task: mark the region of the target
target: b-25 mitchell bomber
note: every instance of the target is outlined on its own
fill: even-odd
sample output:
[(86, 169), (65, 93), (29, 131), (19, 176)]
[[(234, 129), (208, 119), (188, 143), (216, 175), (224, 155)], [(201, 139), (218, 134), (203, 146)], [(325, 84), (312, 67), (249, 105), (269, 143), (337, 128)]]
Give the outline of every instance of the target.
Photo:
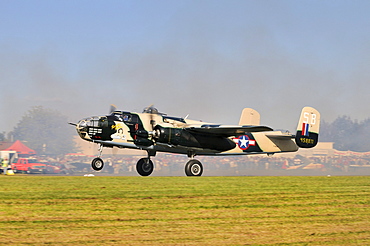
[(146, 150), (148, 156), (139, 160), (136, 166), (137, 172), (142, 176), (148, 176), (154, 171), (154, 165), (151, 159), (158, 152), (167, 152), (187, 155), (189, 159), (185, 166), (185, 172), (187, 176), (201, 176), (203, 172), (203, 166), (200, 161), (194, 159), (195, 156), (206, 155), (210, 156), (229, 155), (271, 154), (286, 152), (294, 152), (301, 148), (313, 148), (318, 142), (320, 122), (320, 113), (312, 107), (304, 107), (299, 118), (296, 134), (275, 130), (267, 126), (260, 126), (260, 114), (255, 110), (248, 108), (243, 109), (238, 125), (223, 125), (192, 120), (185, 118), (168, 116), (150, 105), (141, 113), (118, 111), (114, 107), (109, 115), (103, 116), (95, 116), (83, 119), (76, 124), (70, 123), (75, 126), (78, 133), (81, 138), (99, 145), (99, 155), (92, 160), (92, 168), (97, 171), (103, 169), (104, 163), (101, 157), (103, 147), (113, 147)]

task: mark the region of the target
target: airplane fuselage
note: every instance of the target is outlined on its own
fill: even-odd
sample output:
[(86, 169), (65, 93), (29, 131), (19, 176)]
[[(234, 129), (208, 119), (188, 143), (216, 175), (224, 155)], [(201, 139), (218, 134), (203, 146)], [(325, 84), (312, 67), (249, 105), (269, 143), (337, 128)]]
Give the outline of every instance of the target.
[(105, 147), (111, 147), (115, 146), (123, 148), (142, 149), (147, 150), (185, 154), (190, 156), (201, 155), (218, 155), (271, 153), (296, 151), (298, 148), (293, 140), (288, 137), (284, 138), (285, 134), (280, 131), (268, 131), (269, 135), (282, 136), (282, 139), (274, 138), (272, 139), (266, 136), (266, 131), (260, 132), (246, 133), (228, 137), (222, 135), (198, 133), (187, 130), (192, 127), (210, 128), (215, 127), (219, 127), (222, 125), (162, 115), (142, 113), (134, 113), (122, 111), (115, 111), (110, 115), (87, 118), (80, 121), (77, 125), (78, 132), (81, 138), (90, 141), (101, 144)]

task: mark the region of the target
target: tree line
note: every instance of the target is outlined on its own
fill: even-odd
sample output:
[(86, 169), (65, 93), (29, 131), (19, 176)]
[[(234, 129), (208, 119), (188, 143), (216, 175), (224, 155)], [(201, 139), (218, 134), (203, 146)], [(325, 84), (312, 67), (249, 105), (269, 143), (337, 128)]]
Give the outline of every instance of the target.
[(73, 138), (76, 136), (75, 128), (68, 124), (67, 117), (54, 110), (48, 109), (41, 106), (36, 107), (33, 107), (25, 114), (12, 131), (7, 134), (4, 132), (0, 134), (0, 141), (12, 141), (19, 140), (25, 143), (30, 148), (36, 151), (37, 155), (63, 155), (68, 153), (72, 153), (78, 150)]
[(345, 151), (365, 152), (370, 151), (370, 118), (362, 121), (353, 120), (348, 116), (341, 116), (330, 123), (325, 121), (321, 122), (319, 141), (324, 142), (334, 142), (334, 149), (338, 150)]

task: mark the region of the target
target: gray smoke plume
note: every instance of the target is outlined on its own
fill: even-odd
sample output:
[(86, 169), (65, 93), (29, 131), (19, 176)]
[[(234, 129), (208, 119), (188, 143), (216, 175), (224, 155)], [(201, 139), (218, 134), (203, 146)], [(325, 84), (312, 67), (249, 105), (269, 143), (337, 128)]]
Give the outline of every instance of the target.
[[(277, 3), (273, 1), (255, 2), (241, 1), (215, 3), (206, 1), (195, 2), (172, 3), (160, 2), (158, 6), (147, 2), (117, 6), (125, 13), (131, 9), (138, 16), (118, 15), (113, 6), (107, 9), (108, 13), (97, 26), (91, 13), (74, 11), (69, 20), (58, 19), (57, 12), (46, 20), (39, 16), (37, 24), (58, 23), (64, 32), (45, 37), (49, 42), (43, 41), (34, 47), (30, 44), (25, 45), (13, 36), (0, 40), (0, 82), (2, 86), (0, 131), (10, 131), (30, 107), (39, 105), (58, 110), (75, 122), (85, 116), (108, 113), (110, 103), (116, 104), (118, 109), (141, 112), (143, 108), (153, 103), (160, 111), (176, 116), (185, 116), (189, 113), (189, 118), (218, 123), (237, 124), (241, 111), (245, 107), (252, 107), (261, 113), (262, 124), (277, 128), (294, 130), (302, 107), (313, 106), (321, 112), (323, 119), (330, 121), (341, 115), (347, 115), (360, 120), (369, 117), (368, 108), (370, 101), (369, 65), (370, 57), (369, 35), (365, 32), (370, 23), (367, 12), (369, 4), (358, 2), (354, 5), (338, 4), (334, 7), (326, 2), (308, 2), (298, 3), (287, 1)], [(60, 13), (67, 13), (68, 8), (64, 5)], [(67, 40), (57, 40), (61, 35)], [(80, 31), (85, 35), (75, 36)], [(66, 25), (75, 21), (76, 25)]]

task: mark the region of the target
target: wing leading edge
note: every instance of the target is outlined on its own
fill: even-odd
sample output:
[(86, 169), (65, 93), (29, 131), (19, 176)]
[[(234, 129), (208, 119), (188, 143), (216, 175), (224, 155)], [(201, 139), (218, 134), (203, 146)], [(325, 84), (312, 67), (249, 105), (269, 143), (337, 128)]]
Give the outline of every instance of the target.
[(218, 136), (223, 137), (227, 137), (246, 134), (247, 133), (254, 132), (273, 131), (273, 129), (269, 127), (265, 126), (210, 126), (206, 125), (208, 126), (194, 127), (188, 127), (184, 129), (190, 132), (194, 133), (206, 135)]

